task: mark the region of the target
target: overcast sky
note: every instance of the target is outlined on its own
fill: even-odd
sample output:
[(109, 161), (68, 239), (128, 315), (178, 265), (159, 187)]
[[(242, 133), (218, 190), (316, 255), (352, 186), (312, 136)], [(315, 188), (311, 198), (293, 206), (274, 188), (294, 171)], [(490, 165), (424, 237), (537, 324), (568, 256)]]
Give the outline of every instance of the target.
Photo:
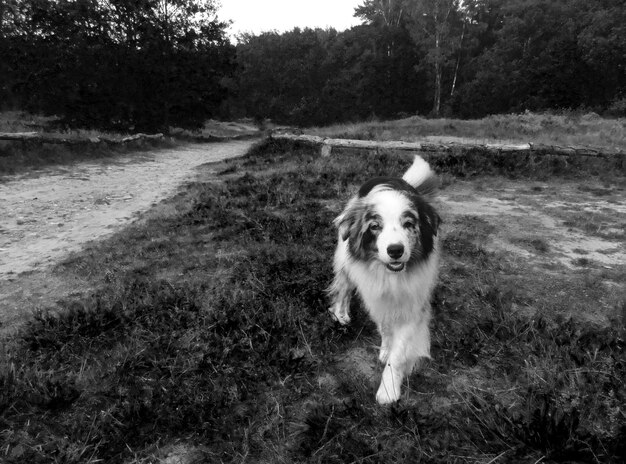
[(298, 27), (319, 27), (323, 28), (332, 27), (338, 30), (343, 30), (360, 23), (358, 19), (353, 17), (354, 8), (363, 3), (362, 0), (221, 0), (221, 7), (218, 11), (219, 20), (232, 20), (233, 24), (229, 30), (229, 35), (233, 36), (240, 32), (249, 32), (258, 33), (270, 30), (277, 30), (281, 32)]

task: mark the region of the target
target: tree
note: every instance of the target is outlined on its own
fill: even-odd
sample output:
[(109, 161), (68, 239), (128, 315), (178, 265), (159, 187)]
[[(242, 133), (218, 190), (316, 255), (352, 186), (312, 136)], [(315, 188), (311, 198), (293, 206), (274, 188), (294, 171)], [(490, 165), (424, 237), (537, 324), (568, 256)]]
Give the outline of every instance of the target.
[(269, 118), (281, 123), (301, 125), (324, 124), (349, 120), (362, 119), (373, 116), (392, 117), (402, 112), (414, 112), (423, 106), (417, 70), (417, 52), (406, 29), (390, 26), (361, 25), (340, 33), (333, 30), (296, 29), (280, 34), (276, 32), (241, 36), (237, 47), (238, 75), (236, 88), (239, 114), (247, 114), (260, 119)]
[[(507, 111), (514, 111), (574, 108), (583, 106), (606, 107), (618, 91), (620, 65), (622, 70), (626, 56), (619, 53), (621, 19), (611, 23), (607, 16), (601, 21), (604, 34), (597, 30), (592, 33), (594, 44), (586, 50), (602, 50), (600, 37), (605, 36), (611, 44), (606, 50), (610, 53), (595, 63), (585, 51), (584, 43), (588, 43), (584, 31), (589, 29), (593, 17), (603, 16), (610, 5), (617, 6), (617, 0), (553, 0), (518, 0), (512, 1), (491, 0), (475, 3), (474, 16), (486, 26), (482, 29), (472, 31), (473, 39), (480, 44), (473, 49), (473, 55), (463, 70), (465, 84), (453, 101), (453, 108), (463, 116), (470, 117)], [(608, 13), (619, 18), (619, 12)]]
[(9, 56), (13, 41), (13, 37), (16, 33), (21, 20), (20, 15), (20, 8), (17, 0), (0, 0), (0, 57), (4, 57), (0, 61), (0, 110), (9, 109), (14, 106), (14, 102), (13, 83), (11, 79), (11, 67), (5, 58)]
[(453, 55), (456, 45), (461, 41), (454, 38), (462, 33), (458, 29), (459, 20), (459, 0), (409, 0), (407, 4), (410, 16), (409, 27), (413, 38), (418, 47), (422, 48), (425, 53), (426, 61), (431, 67), (433, 75), (433, 99), (432, 114), (436, 117), (440, 116), (444, 68)]
[(372, 25), (379, 25), (399, 27), (406, 18), (405, 0), (365, 0), (363, 4), (355, 8), (355, 17), (359, 17), (364, 21)]
[(596, 1), (583, 5), (581, 9), (581, 17), (583, 24), (577, 36), (577, 44), (580, 50), (582, 59), (594, 72), (594, 91), (590, 98), (590, 105), (608, 105), (617, 115), (626, 116), (626, 8), (621, 0), (607, 0), (602, 2)]
[[(169, 129), (169, 125), (198, 126), (208, 117), (219, 111), (221, 102), (226, 97), (226, 89), (221, 85), (222, 79), (233, 72), (233, 49), (225, 38), (225, 24), (215, 18), (216, 7), (214, 0), (24, 0), (18, 3), (18, 14), (13, 14), (10, 37), (5, 35), (0, 45), (5, 52), (0, 68), (10, 93), (15, 96), (22, 108), (61, 115), (68, 125), (152, 131)], [(2, 30), (7, 30), (6, 15), (3, 15)]]
[(433, 0), (365, 0), (354, 12), (364, 23), (347, 31), (298, 30), (245, 37), (238, 47), (239, 69), (237, 83), (241, 112), (297, 125), (320, 124), (378, 116), (389, 117), (421, 111), (437, 116), (444, 112), (465, 117), (478, 117), (493, 113), (558, 108), (574, 108), (585, 104), (600, 109), (610, 107), (616, 114), (626, 108), (626, 38), (624, 11), (619, 0)]
[(297, 28), (282, 34), (268, 32), (257, 36), (246, 34), (241, 36), (237, 48), (237, 59), (239, 66), (238, 92), (245, 112), (259, 119), (271, 118), (277, 121), (295, 124), (314, 123), (317, 103), (317, 96), (324, 83), (322, 76), (325, 51), (324, 42), (336, 32), (330, 31)]

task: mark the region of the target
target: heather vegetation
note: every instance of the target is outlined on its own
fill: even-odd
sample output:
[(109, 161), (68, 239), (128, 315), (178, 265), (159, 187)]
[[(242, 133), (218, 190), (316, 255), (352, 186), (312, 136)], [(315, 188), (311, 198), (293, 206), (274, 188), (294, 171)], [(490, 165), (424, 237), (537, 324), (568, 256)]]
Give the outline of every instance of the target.
[[(577, 265), (573, 271), (550, 259), (551, 248), (536, 237), (525, 246), (547, 262), (540, 266), (488, 245), (499, 231), (489, 222), (466, 209), (455, 215), (440, 206), (445, 225), (443, 267), (433, 303), (433, 358), (411, 377), (400, 403), (387, 409), (376, 405), (373, 393), (378, 379), (375, 348), (378, 337), (356, 298), (353, 303), (354, 324), (342, 328), (329, 318), (324, 290), (330, 281), (335, 234), (329, 223), (359, 183), (372, 175), (402, 173), (411, 161), (410, 156), (355, 151), (321, 159), (313, 146), (268, 141), (257, 146), (244, 158), (210, 166), (173, 198), (139, 222), (103, 243), (94, 244), (57, 267), (58, 274), (89, 276), (96, 291), (60, 302), (61, 310), (40, 313), (5, 346), (0, 359), (0, 433), (5, 463), (165, 462), (171, 455), (203, 462), (487, 462), (499, 459), (511, 462), (620, 462), (625, 442), (624, 300), (616, 289), (623, 282), (624, 266)], [(552, 184), (583, 176), (590, 190), (602, 185), (604, 198), (613, 198), (623, 186), (623, 177), (594, 177), (585, 167), (547, 162), (542, 168), (524, 158), (508, 165), (492, 164), (489, 171), (528, 181), (550, 174)], [(455, 183), (468, 176), (483, 192), (505, 181), (476, 173), (470, 165), (434, 156), (432, 162), (446, 179), (442, 194), (453, 195)], [(603, 310), (592, 324), (588, 315)]]

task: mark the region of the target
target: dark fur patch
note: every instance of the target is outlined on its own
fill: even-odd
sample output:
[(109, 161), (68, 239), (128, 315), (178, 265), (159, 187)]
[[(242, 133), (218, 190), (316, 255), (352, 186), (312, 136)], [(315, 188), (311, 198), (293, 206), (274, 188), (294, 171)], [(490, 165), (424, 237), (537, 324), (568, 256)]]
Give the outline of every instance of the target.
[(408, 264), (409, 266), (420, 263), (428, 259), (434, 248), (434, 243), (438, 230), (441, 219), (433, 207), (420, 196), (417, 194), (409, 198), (418, 212), (419, 243), (416, 244), (416, 248), (412, 252)]
[(355, 220), (350, 227), (349, 240), (349, 250), (351, 255), (358, 259), (367, 261), (376, 257), (378, 251), (376, 243), (377, 234), (369, 228), (372, 220), (375, 220), (375, 215), (371, 212), (369, 208), (365, 206), (361, 206), (356, 214)]
[(377, 177), (369, 180), (362, 185), (358, 192), (359, 199), (366, 196), (376, 187), (380, 185), (385, 185), (395, 190), (416, 194), (417, 192), (412, 186), (402, 179), (397, 177)]

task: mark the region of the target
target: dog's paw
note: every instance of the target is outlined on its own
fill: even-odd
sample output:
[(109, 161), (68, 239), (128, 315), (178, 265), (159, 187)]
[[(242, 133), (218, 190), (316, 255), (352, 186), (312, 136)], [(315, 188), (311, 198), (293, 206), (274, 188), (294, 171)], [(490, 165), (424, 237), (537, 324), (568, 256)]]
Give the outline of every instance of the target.
[(403, 375), (401, 370), (394, 369), (394, 368), (391, 364), (387, 364), (383, 372), (381, 382), (376, 395), (376, 400), (380, 405), (385, 405), (393, 403), (399, 400), (401, 392), (401, 387), (403, 379)]
[(392, 386), (387, 385), (382, 381), (376, 395), (376, 400), (378, 404), (382, 405), (386, 405), (394, 403), (400, 399), (400, 389)]
[(336, 306), (332, 306), (334, 307), (329, 308), (329, 311), (334, 319), (334, 320), (338, 321), (341, 325), (346, 325), (350, 323), (351, 319), (347, 311), (345, 311), (340, 308)]

